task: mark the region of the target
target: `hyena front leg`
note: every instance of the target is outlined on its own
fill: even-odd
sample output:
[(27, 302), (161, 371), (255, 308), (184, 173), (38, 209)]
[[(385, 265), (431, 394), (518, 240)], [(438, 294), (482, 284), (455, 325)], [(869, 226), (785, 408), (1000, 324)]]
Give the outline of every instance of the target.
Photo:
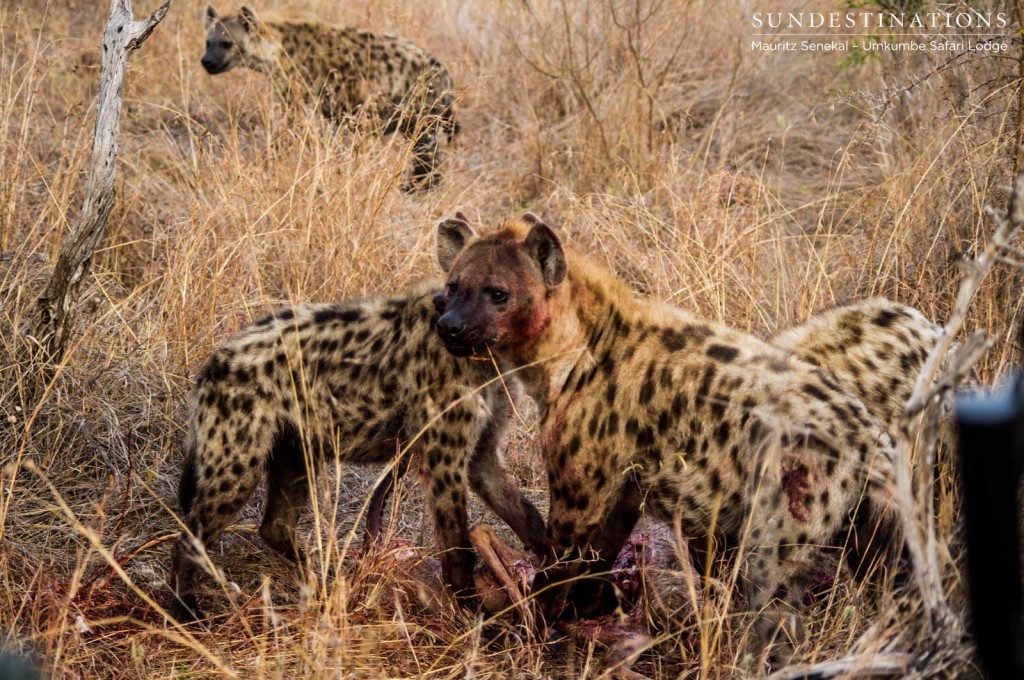
[[(642, 499), (638, 484), (632, 476), (620, 477), (616, 485), (608, 484), (601, 490), (585, 493), (582, 485), (573, 482), (573, 477), (564, 470), (560, 474), (556, 472), (551, 484), (551, 504), (547, 532), (549, 543), (546, 559), (547, 568), (537, 573), (532, 590), (537, 593), (545, 619), (550, 623), (560, 618), (568, 605), (571, 615), (578, 617), (599, 613), (614, 604), (615, 592), (607, 587), (606, 575), (639, 519)], [(574, 580), (577, 575), (588, 573), (601, 574), (592, 578)]]
[(505, 399), (490, 400), (494, 406), (492, 415), (483, 430), (469, 464), (468, 474), (470, 486), (493, 512), (509, 526), (523, 542), (527, 549), (541, 557), (545, 555), (547, 547), (544, 519), (535, 506), (523, 493), (517, 481), (504, 464), (503, 453), (508, 441), (508, 430), (511, 414), (511, 404)]
[(478, 393), (468, 390), (445, 391), (440, 399), (436, 394), (434, 404), (426, 403), (418, 418), (411, 418), (410, 422), (423, 424), (418, 447), (422, 450), (421, 467), (428, 508), (435, 525), (435, 532), (441, 551), (442, 576), (457, 597), (471, 602), (475, 593), (473, 576), (475, 557), (469, 538), (466, 490), (467, 486), (467, 470), (470, 454), (475, 448), (490, 415), (485, 403)]

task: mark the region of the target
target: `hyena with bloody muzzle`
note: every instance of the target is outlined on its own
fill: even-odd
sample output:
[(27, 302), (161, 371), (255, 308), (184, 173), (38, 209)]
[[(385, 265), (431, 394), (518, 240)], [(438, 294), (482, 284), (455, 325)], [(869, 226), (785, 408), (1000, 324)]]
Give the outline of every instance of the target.
[(273, 549), (294, 560), (300, 557), (296, 523), (309, 498), (313, 479), (324, 458), (356, 463), (386, 463), (408, 448), (392, 475), (375, 491), (367, 515), (367, 531), (372, 539), (379, 532), (381, 509), (394, 481), (414, 452), (419, 452), (425, 494), (440, 545), (443, 577), (457, 595), (472, 600), (474, 557), (467, 534), (466, 483), (537, 554), (545, 549), (543, 517), (523, 494), (502, 459), (516, 383), (498, 377), (498, 366), (492, 361), (457, 359), (445, 350), (434, 329), (440, 284), (425, 284), (405, 295), (333, 304), (310, 304), (282, 310), (244, 329), (213, 353), (200, 373), (192, 403), (179, 496), (187, 531), (173, 548), (171, 578), (174, 596), (170, 611), (179, 622), (199, 617), (195, 591), (196, 579), (205, 554), (250, 498), (256, 486), (265, 478), (267, 499), (260, 534)]
[[(878, 420), (825, 370), (756, 338), (673, 307), (641, 299), (600, 264), (565, 246), (551, 228), (529, 215), (480, 238), (463, 219), (445, 220), (438, 227), (440, 263), (448, 273), (444, 311), (437, 328), (447, 347), (459, 356), (489, 349), (515, 369), (540, 410), (540, 444), (549, 482), (548, 565), (534, 588), (607, 569), (643, 511), (670, 522), (678, 519), (692, 544), (706, 544), (710, 534), (732, 546), (744, 545), (742, 580), (748, 607), (756, 614), (756, 644), (781, 662), (802, 639), (801, 611), (804, 593), (829, 551), (843, 552), (859, 577), (878, 561), (888, 564), (903, 547), (892, 505), (892, 440)], [(548, 618), (564, 614), (567, 597), (578, 613), (593, 599), (594, 580), (584, 580), (573, 587), (555, 586), (540, 594)]]

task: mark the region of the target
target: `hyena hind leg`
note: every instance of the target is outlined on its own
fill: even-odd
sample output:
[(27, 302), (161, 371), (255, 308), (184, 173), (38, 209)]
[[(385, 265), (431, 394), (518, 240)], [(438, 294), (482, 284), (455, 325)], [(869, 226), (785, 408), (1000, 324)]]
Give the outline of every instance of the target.
[[(172, 549), (170, 584), (174, 594), (168, 612), (177, 621), (185, 623), (202, 618), (202, 614), (197, 605), (195, 590), (200, 564), (207, 550), (215, 544), (223, 531), (234, 519), (251, 496), (263, 473), (272, 435), (268, 428), (251, 430), (244, 438), (251, 443), (247, 453), (235, 452), (233, 456), (211, 445), (222, 433), (215, 429), (208, 440), (202, 440), (190, 446), (179, 487), (179, 500), (181, 504), (186, 528)], [(225, 424), (229, 431), (228, 440), (238, 441), (238, 437), (230, 437), (231, 424)], [(237, 427), (246, 427), (241, 423), (237, 423)]]
[[(266, 504), (259, 534), (270, 547), (289, 560), (299, 562), (303, 557), (297, 536), (298, 517), (308, 504), (310, 493), (310, 477), (306, 452), (298, 431), (291, 423), (279, 428), (272, 451), (266, 465), (267, 471), (267, 491)], [(318, 456), (314, 453), (308, 459), (313, 466), (317, 465)]]
[[(882, 583), (889, 577), (904, 577), (911, 572), (899, 517), (894, 506), (895, 501), (881, 489), (871, 488), (860, 501), (852, 515), (845, 550), (846, 561), (856, 580)], [(905, 562), (905, 568), (900, 568), (900, 562)]]
[(382, 531), (384, 506), (385, 506), (399, 480), (405, 475), (412, 457), (411, 452), (406, 452), (395, 464), (385, 477), (374, 488), (366, 512), (363, 550), (368, 551), (378, 543)]

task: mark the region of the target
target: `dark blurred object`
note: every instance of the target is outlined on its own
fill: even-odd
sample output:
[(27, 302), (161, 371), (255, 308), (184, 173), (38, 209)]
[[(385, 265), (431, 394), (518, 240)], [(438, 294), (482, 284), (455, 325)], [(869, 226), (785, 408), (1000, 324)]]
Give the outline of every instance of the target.
[(23, 656), (16, 655), (4, 652), (0, 652), (0, 680), (42, 680), (42, 675), (38, 667), (28, 659)]
[(1024, 375), (1018, 375), (1003, 388), (991, 394), (966, 396), (958, 399), (956, 405), (959, 456), (962, 472), (968, 548), (967, 560), (969, 576), (973, 629), (986, 675), (993, 679), (1024, 678), (1024, 594), (1022, 590), (1019, 492), (1024, 460)]

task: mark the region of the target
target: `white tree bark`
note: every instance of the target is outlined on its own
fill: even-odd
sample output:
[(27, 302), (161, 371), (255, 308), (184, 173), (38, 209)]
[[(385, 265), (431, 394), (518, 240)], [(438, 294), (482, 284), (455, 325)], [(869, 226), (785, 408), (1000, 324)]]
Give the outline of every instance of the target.
[(116, 164), (123, 85), (129, 54), (140, 47), (167, 13), (171, 0), (167, 0), (145, 20), (135, 20), (132, 13), (131, 0), (111, 0), (111, 8), (102, 41), (100, 81), (91, 165), (82, 208), (69, 233), (62, 241), (58, 260), (46, 289), (38, 300), (38, 314), (35, 326), (35, 338), (50, 362), (58, 362), (62, 359), (75, 317), (81, 283), (89, 273), (93, 253), (105, 234), (107, 221), (114, 204)]

